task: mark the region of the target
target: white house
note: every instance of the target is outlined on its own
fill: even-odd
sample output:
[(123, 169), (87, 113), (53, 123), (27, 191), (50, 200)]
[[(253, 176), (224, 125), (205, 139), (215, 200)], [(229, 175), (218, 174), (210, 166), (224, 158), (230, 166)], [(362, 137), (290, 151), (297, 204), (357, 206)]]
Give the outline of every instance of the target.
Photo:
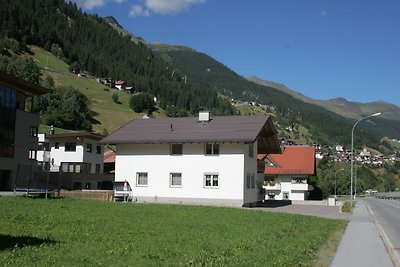
[(102, 144), (116, 144), (115, 181), (128, 181), (132, 188), (134, 197), (137, 201), (146, 202), (246, 205), (251, 205), (264, 197), (257, 186), (257, 153), (281, 153), (275, 130), (270, 116), (220, 116), (210, 117), (208, 112), (199, 113), (199, 118), (190, 117), (184, 118), (144, 119), (134, 120), (101, 141)]
[(50, 146), (49, 142), (46, 138), (46, 134), (38, 134), (38, 141), (37, 158), (38, 167), (43, 170), (48, 170), (50, 165)]
[(300, 200), (302, 201), (307, 199), (309, 191), (313, 190), (313, 186), (308, 183), (308, 177), (315, 174), (315, 148), (312, 146), (286, 146), (281, 154), (258, 155), (259, 160), (265, 163), (264, 172), (260, 174), (263, 180), (266, 199), (283, 200)]
[(88, 132), (80, 132), (78, 133), (71, 133), (48, 135), (47, 134), (45, 139), (49, 144), (50, 156), (50, 171), (56, 171), (80, 173), (96, 173), (100, 174), (103, 173), (103, 147), (98, 143), (104, 136)]

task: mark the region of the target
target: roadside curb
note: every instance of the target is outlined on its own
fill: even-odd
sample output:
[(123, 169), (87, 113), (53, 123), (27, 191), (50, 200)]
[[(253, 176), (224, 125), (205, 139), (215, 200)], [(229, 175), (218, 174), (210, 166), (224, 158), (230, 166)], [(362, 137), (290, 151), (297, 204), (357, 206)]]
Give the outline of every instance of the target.
[(397, 252), (393, 245), (387, 236), (385, 232), (379, 223), (377, 222), (375, 217), (374, 214), (370, 208), (368, 204), (366, 204), (367, 209), (368, 211), (371, 215), (373, 219), (375, 225), (381, 238), (388, 253), (395, 267), (400, 267), (400, 256)]

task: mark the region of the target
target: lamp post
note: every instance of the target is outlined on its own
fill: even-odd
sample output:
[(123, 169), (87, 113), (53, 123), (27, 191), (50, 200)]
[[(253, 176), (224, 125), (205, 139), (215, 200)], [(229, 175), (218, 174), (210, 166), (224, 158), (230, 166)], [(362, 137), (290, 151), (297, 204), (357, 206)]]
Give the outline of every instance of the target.
[(337, 188), (337, 178), (336, 180), (337, 176), (337, 173), (340, 171), (344, 171), (344, 168), (342, 168), (338, 170), (335, 172), (335, 183), (334, 192), (335, 198), (336, 200), (337, 190), (336, 191)]
[(353, 173), (354, 155), (354, 141), (353, 143), (354, 135), (354, 130), (356, 126), (359, 122), (368, 118), (377, 116), (381, 115), (380, 111), (379, 113), (376, 113), (369, 116), (364, 117), (355, 122), (355, 123), (352, 129), (351, 138), (351, 178), (350, 191), (351, 201), (353, 201)]

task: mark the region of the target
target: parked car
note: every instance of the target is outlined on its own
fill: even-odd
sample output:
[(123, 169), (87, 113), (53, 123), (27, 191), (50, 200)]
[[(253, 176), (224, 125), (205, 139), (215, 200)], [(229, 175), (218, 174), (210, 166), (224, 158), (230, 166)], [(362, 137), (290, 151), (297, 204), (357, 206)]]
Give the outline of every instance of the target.
[(117, 181), (115, 182), (114, 183), (114, 200), (117, 201), (132, 201), (133, 197), (132, 193), (132, 189), (128, 181)]

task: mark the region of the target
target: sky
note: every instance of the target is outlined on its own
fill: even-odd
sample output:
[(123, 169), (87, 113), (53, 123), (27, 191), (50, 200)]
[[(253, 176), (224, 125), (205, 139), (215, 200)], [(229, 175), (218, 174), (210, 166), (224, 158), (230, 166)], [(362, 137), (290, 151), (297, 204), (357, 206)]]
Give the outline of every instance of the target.
[(205, 53), (244, 77), (254, 75), (262, 79), (281, 83), (294, 90), (314, 99), (329, 99), (343, 97), (349, 100), (363, 103), (381, 100), (400, 106), (400, 1), (396, 0), (231, 0), (74, 0), (83, 11), (101, 16), (114, 16), (123, 27), (136, 36), (142, 37), (146, 42), (188, 46), (199, 52)]

